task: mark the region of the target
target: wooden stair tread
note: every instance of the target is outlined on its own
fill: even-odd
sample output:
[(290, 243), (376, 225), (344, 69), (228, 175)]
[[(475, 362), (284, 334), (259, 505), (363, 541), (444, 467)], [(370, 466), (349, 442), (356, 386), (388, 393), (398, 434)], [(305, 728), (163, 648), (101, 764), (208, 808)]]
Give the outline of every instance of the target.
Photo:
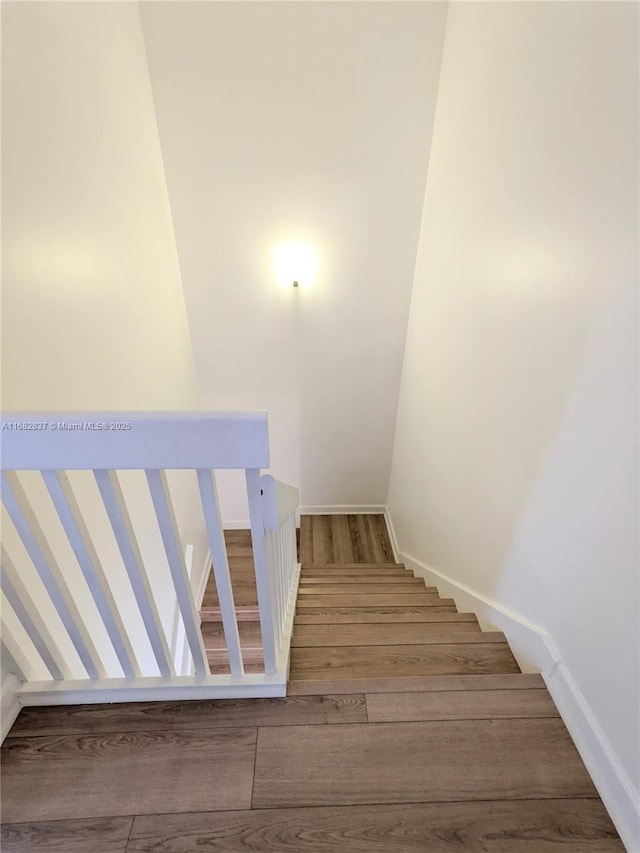
[[(248, 607), (250, 606), (257, 607), (258, 600), (255, 579), (253, 575), (245, 578), (231, 572), (231, 576), (233, 595), (236, 606)], [(202, 608), (218, 607), (219, 601), (214, 578), (212, 574), (207, 584), (202, 602)]]
[(409, 607), (382, 606), (365, 608), (361, 607), (323, 607), (309, 606), (296, 610), (296, 620), (303, 617), (313, 621), (328, 624), (352, 623), (420, 621), (420, 616), (438, 613), (457, 613), (455, 604), (444, 604), (437, 602), (432, 604)]
[[(231, 674), (230, 666), (227, 660), (221, 660), (215, 652), (207, 654), (211, 675)], [(264, 665), (264, 661), (262, 655), (258, 658), (244, 661), (244, 670), (246, 673), (261, 674), (265, 672)]]
[(428, 720), (492, 719), (558, 717), (559, 713), (547, 689), (513, 690), (487, 690), (430, 691), (395, 693), (370, 693), (366, 698), (368, 722), (402, 722)]
[(419, 612), (407, 612), (405, 608), (398, 612), (386, 613), (369, 613), (365, 611), (357, 611), (350, 615), (327, 615), (310, 614), (306, 611), (295, 616), (294, 626), (303, 625), (377, 625), (381, 626), (392, 624), (398, 625), (408, 623), (451, 623), (470, 622), (475, 625), (474, 630), (481, 630), (475, 614), (452, 612), (450, 608), (422, 608)]
[[(359, 607), (363, 608), (379, 606), (381, 601), (380, 596), (376, 594), (324, 594), (318, 593), (311, 596), (298, 597), (297, 608), (316, 607)], [(433, 594), (426, 592), (400, 593), (391, 593), (384, 597), (385, 606), (407, 607), (435, 605), (454, 605), (453, 599), (441, 599), (437, 594)]]
[[(335, 680), (335, 689), (331, 691), (331, 695), (416, 692), (511, 690), (547, 689), (542, 676), (536, 673), (494, 673), (490, 674), (419, 675), (409, 678), (398, 678), (391, 676), (370, 676), (339, 679)], [(291, 681), (288, 687), (287, 695), (327, 695), (325, 687), (328, 682), (327, 678), (320, 680), (307, 679)]]
[(401, 575), (394, 575), (383, 573), (376, 575), (369, 574), (355, 575), (350, 574), (340, 575), (335, 574), (330, 576), (317, 575), (310, 570), (307, 572), (302, 572), (300, 576), (300, 582), (301, 586), (308, 585), (324, 585), (331, 586), (361, 584), (374, 584), (378, 585), (399, 584), (412, 586), (419, 584), (423, 589), (436, 590), (436, 587), (426, 587), (423, 581), (406, 572)]
[(519, 673), (520, 669), (507, 643), (459, 643), (342, 647), (317, 647), (291, 648), (290, 681), (326, 679), (333, 684), (341, 678), (347, 679), (373, 677), (411, 678), (415, 676), (438, 675), (506, 673)]
[(357, 595), (388, 596), (398, 593), (405, 595), (423, 594), (438, 595), (436, 587), (426, 587), (422, 581), (412, 582), (405, 582), (401, 583), (389, 582), (367, 583), (363, 581), (361, 582), (333, 584), (317, 584), (306, 582), (301, 582), (298, 592), (298, 596), (327, 595), (345, 596), (351, 594)]
[[(249, 620), (245, 621), (239, 621), (238, 625), (241, 647), (245, 646), (250, 647), (261, 646), (262, 642), (260, 621), (255, 620)], [(204, 643), (206, 649), (226, 648), (224, 630), (221, 622), (204, 622), (201, 627)]]
[[(236, 607), (236, 618), (238, 622), (254, 621), (259, 620), (259, 611), (256, 605), (255, 607)], [(205, 607), (200, 610), (200, 618), (202, 623), (209, 622), (222, 623), (221, 609), (217, 607)]]
[(476, 621), (454, 623), (449, 625), (434, 622), (388, 624), (348, 624), (337, 626), (295, 624), (291, 647), (320, 646), (392, 645), (418, 644), (436, 642), (456, 642), (454, 638), (461, 634), (469, 635), (474, 638), (464, 641), (475, 642), (487, 641), (487, 637), (500, 636), (504, 642), (504, 636), (498, 632), (490, 634), (481, 631)]
[(337, 571), (348, 570), (365, 570), (369, 569), (392, 570), (406, 570), (405, 564), (396, 562), (354, 562), (332, 563), (309, 563), (303, 560), (301, 563), (303, 569), (333, 570)]

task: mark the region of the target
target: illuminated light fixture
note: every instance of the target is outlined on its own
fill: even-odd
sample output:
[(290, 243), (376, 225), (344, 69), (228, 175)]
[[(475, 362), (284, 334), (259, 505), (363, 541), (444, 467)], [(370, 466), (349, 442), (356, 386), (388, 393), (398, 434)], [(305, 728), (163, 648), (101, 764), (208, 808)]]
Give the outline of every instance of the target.
[(314, 251), (308, 244), (297, 242), (288, 242), (283, 244), (276, 250), (274, 258), (274, 269), (276, 278), (280, 286), (307, 287), (313, 284), (317, 273), (317, 263)]

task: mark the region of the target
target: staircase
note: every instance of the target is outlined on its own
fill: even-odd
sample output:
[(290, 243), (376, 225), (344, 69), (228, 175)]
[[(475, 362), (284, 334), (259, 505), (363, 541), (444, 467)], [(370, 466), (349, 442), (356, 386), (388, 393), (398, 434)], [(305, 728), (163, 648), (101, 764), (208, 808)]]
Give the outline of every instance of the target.
[[(435, 676), (507, 676), (505, 683), (520, 670), (503, 633), (494, 631), (482, 631), (475, 614), (459, 613), (452, 599), (440, 597), (436, 588), (427, 586), (408, 571), (404, 565), (389, 561), (392, 550), (383, 516), (303, 516), (301, 523), (301, 550), (304, 554), (292, 643), (289, 694), (310, 694), (350, 690), (379, 691), (417, 690)], [(386, 559), (370, 563), (374, 557)]]
[[(251, 538), (250, 530), (227, 530), (224, 535), (237, 617), (244, 668), (246, 673), (264, 673), (264, 662)], [(230, 670), (228, 654), (224, 635), (220, 605), (217, 594), (214, 573), (211, 572), (204, 594), (200, 611), (201, 627), (205, 649), (212, 674), (228, 674)]]
[[(304, 516), (299, 546), (303, 565), (294, 626), (287, 697), (24, 707), (3, 747), (3, 852), (22, 853), (36, 849), (148, 853), (152, 851), (243, 850), (355, 853), (488, 851), (498, 853), (623, 853), (624, 848), (540, 675), (522, 674), (502, 633), (482, 631), (474, 614), (458, 613), (454, 603), (417, 579), (393, 558), (382, 516)], [(249, 533), (231, 530), (226, 537), (245, 667), (262, 667)], [(224, 643), (215, 588), (211, 580), (201, 607), (202, 631), (212, 672), (225, 669)]]

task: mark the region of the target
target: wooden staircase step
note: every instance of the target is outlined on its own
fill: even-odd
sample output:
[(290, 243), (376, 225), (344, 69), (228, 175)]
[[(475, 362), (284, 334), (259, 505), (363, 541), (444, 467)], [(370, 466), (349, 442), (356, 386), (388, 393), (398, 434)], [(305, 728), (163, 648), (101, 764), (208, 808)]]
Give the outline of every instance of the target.
[[(236, 606), (245, 607), (257, 607), (257, 591), (254, 576), (243, 578), (233, 573), (231, 575), (234, 600)], [(202, 607), (205, 608), (217, 607), (219, 603), (214, 577), (212, 575), (207, 584), (203, 598)]]
[(228, 553), (228, 558), (231, 574), (241, 574), (254, 575), (254, 563), (252, 554), (251, 552), (246, 555), (234, 556)]
[[(299, 596), (297, 603), (299, 609), (326, 607), (334, 607), (343, 608), (347, 607), (374, 608), (380, 606), (381, 600), (380, 595), (364, 594), (315, 594), (311, 596)], [(442, 599), (437, 594), (433, 594), (426, 592), (400, 593), (391, 593), (383, 597), (385, 606), (402, 607), (429, 606), (439, 606), (454, 605), (453, 599)]]
[(451, 623), (430, 622), (383, 624), (308, 625), (295, 624), (291, 647), (330, 646), (352, 646), (361, 645), (366, 646), (416, 644), (438, 642), (455, 642), (455, 638), (461, 633), (470, 633), (480, 642), (486, 641), (486, 638), (499, 636), (503, 642), (505, 637), (499, 633), (491, 634), (481, 632), (479, 624), (474, 621)]
[[(254, 648), (246, 648), (242, 647), (243, 668), (248, 672), (264, 672), (264, 660), (262, 647)], [(220, 649), (208, 649), (206, 653), (210, 668), (215, 667), (218, 672), (230, 672), (230, 668), (226, 648)]]
[[(238, 622), (251, 622), (259, 620), (259, 611), (257, 607), (236, 607), (236, 617)], [(200, 610), (200, 619), (203, 624), (208, 622), (221, 623), (222, 619), (220, 608), (214, 607), (205, 607)]]
[[(332, 694), (356, 694), (399, 693), (455, 691), (519, 690), (546, 689), (542, 675), (529, 673), (502, 673), (497, 674), (445, 675), (440, 676), (426, 675), (419, 675), (407, 678), (369, 676), (361, 678), (345, 678), (337, 682)], [(288, 686), (287, 695), (324, 695), (325, 691), (321, 689), (326, 683), (326, 679), (316, 681), (309, 679), (291, 681)]]
[[(222, 622), (207, 621), (202, 623), (201, 628), (206, 651), (218, 649), (226, 649), (226, 644)], [(244, 648), (262, 647), (262, 642), (260, 622), (258, 620), (244, 621), (239, 620), (238, 625), (241, 647)]]
[(312, 622), (327, 624), (385, 622), (422, 621), (421, 616), (437, 613), (446, 613), (455, 614), (457, 610), (452, 599), (441, 599), (429, 604), (410, 607), (381, 605), (376, 607), (320, 607), (310, 606), (296, 609), (296, 621), (300, 621), (304, 617), (308, 624)]
[(403, 563), (355, 563), (333, 564), (322, 564), (308, 563), (302, 562), (302, 572), (310, 572), (324, 574), (351, 574), (384, 573), (404, 574), (408, 571)]
[(243, 529), (229, 529), (224, 531), (224, 536), (227, 547), (233, 544), (240, 544), (251, 545), (251, 530), (247, 528)]
[[(264, 672), (264, 662), (260, 624), (256, 619), (244, 621), (238, 618), (238, 625), (243, 663), (246, 672)], [(200, 625), (208, 661), (213, 674), (230, 673), (228, 655), (222, 622), (221, 621), (203, 621)]]
[[(428, 675), (483, 674), (519, 673), (520, 669), (507, 643), (472, 643), (459, 639), (457, 643), (439, 644), (333, 647), (319, 647), (293, 648), (291, 652), (290, 682), (309, 680), (326, 683), (326, 692), (333, 692), (342, 679), (355, 679), (371, 677), (387, 677), (399, 680)], [(474, 637), (471, 633), (460, 637)]]
[[(219, 656), (215, 653), (207, 653), (211, 675), (228, 675), (232, 672), (227, 660), (220, 660)], [(260, 659), (244, 661), (244, 672), (250, 674), (261, 674), (265, 672), (264, 665), (264, 661), (261, 656)]]
[[(425, 585), (423, 581), (406, 572), (400, 575), (394, 575), (383, 573), (376, 575), (369, 574), (353, 575), (338, 575), (324, 576), (314, 574), (311, 569), (306, 572), (302, 572), (300, 576), (300, 585), (307, 585), (311, 584), (320, 585), (371, 584), (405, 584), (412, 586), (418, 584), (424, 589)], [(427, 589), (436, 590), (436, 587), (427, 587)]]
[[(373, 642), (351, 643), (351, 648), (358, 648), (361, 646), (416, 645), (443, 644), (508, 644), (503, 632), (497, 631), (493, 632), (487, 631), (459, 631), (455, 628), (444, 632), (441, 625), (440, 630), (432, 632), (425, 632), (424, 638), (417, 643), (411, 638), (402, 643), (390, 642), (391, 643)], [(332, 648), (337, 645), (346, 646), (350, 644), (337, 642), (333, 643), (324, 641), (324, 648)], [(300, 646), (307, 646), (304, 642)], [(314, 643), (309, 645), (318, 646)]]
[(403, 608), (400, 612), (390, 613), (368, 613), (364, 611), (359, 611), (351, 615), (338, 615), (330, 616), (311, 614), (305, 611), (295, 617), (294, 626), (311, 625), (319, 626), (324, 625), (377, 625), (382, 626), (390, 624), (398, 625), (408, 623), (446, 623), (442, 626), (444, 630), (454, 629), (457, 624), (469, 622), (474, 625), (474, 630), (480, 631), (480, 627), (476, 615), (472, 613), (447, 612), (447, 607), (443, 613), (440, 608), (423, 608), (418, 612), (408, 612)]
[(437, 589), (433, 587), (426, 587), (420, 579), (412, 582), (395, 583), (391, 582), (370, 584), (363, 582), (332, 584), (318, 584), (306, 582), (301, 582), (298, 592), (300, 597), (307, 596), (325, 595), (346, 596), (352, 594), (360, 595), (383, 596), (387, 599), (391, 595), (398, 593), (405, 595), (411, 595), (423, 593), (431, 595), (438, 595)]
[(366, 698), (368, 722), (398, 722), (440, 720), (529, 718), (558, 717), (559, 713), (547, 689), (511, 690), (471, 690), (392, 693), (371, 693)]

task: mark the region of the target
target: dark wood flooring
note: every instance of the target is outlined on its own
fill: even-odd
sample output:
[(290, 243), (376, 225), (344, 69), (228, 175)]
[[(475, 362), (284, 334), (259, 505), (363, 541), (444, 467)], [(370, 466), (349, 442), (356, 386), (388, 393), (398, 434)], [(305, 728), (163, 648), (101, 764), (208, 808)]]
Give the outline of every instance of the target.
[[(385, 550), (388, 538), (373, 516), (303, 519), (301, 553), (305, 555), (294, 635), (289, 696), (284, 699), (225, 700), (55, 707), (23, 709), (2, 748), (2, 853), (41, 851), (64, 853), (195, 853), (199, 851), (271, 851), (275, 853), (465, 853), (610, 853), (623, 847), (540, 676), (521, 673), (502, 633), (481, 631), (474, 614), (458, 613), (453, 602), (422, 586)], [(210, 644), (220, 640), (219, 626), (213, 618), (204, 625)], [(246, 542), (237, 534), (235, 556), (246, 559)], [(241, 629), (246, 643), (257, 642), (251, 622)], [(414, 602), (387, 603), (389, 596), (406, 596)], [(361, 579), (367, 590), (356, 593), (350, 588)], [(394, 591), (401, 582), (407, 592)]]

